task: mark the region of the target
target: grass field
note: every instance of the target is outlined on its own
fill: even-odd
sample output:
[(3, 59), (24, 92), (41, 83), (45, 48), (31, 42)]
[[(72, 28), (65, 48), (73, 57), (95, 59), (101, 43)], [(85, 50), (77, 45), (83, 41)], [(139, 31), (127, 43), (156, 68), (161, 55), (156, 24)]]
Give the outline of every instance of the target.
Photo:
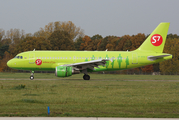
[[(58, 78), (53, 75), (55, 74), (35, 74), (35, 81), (28, 80), (30, 75), (29, 73), (0, 73), (0, 79), (4, 78), (7, 80), (0, 80), (0, 116), (48, 116), (47, 112), (47, 108), (49, 105), (51, 114), (49, 116), (75, 116), (82, 117), (150, 117), (165, 118), (163, 117), (172, 118), (179, 118), (179, 76), (163, 76), (141, 75), (130, 75), (92, 74), (90, 81), (86, 81), (82, 80), (82, 74), (77, 75), (67, 78)], [(47, 80), (39, 80), (44, 78)]]

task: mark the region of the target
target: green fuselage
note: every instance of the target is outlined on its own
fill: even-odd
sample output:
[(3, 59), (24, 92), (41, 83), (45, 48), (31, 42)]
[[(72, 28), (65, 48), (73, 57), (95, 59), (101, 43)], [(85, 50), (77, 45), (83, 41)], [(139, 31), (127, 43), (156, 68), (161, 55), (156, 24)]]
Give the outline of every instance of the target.
[[(54, 71), (57, 66), (68, 64), (78, 63), (101, 59), (109, 59), (111, 60), (106, 62), (105, 66), (99, 66), (99, 68), (95, 68), (95, 70), (89, 70), (88, 68), (88, 71), (94, 71), (92, 72), (102, 71), (121, 70), (139, 67), (160, 62), (172, 58), (172, 55), (170, 56), (165, 57), (152, 61), (148, 59), (148, 55), (149, 56), (166, 55), (163, 53), (158, 54), (151, 51), (144, 52), (144, 51), (137, 50), (135, 51), (130, 51), (132, 52), (124, 51), (33, 51), (23, 52), (19, 54), (8, 62), (8, 66), (11, 66), (11, 68), (22, 70), (39, 71), (43, 71), (45, 70), (50, 71), (50, 70)], [(40, 65), (37, 60), (41, 60), (41, 61)]]

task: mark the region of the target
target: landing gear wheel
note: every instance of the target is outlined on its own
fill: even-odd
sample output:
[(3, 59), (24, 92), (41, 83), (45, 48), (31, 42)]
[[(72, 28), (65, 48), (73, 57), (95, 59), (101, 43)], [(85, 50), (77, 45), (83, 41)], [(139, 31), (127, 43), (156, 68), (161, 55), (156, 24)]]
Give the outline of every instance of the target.
[(31, 71), (31, 74), (30, 79), (33, 80), (34, 78), (34, 71)]
[(83, 77), (84, 80), (90, 80), (90, 76), (85, 74)]
[(31, 75), (30, 78), (32, 81), (34, 78), (34, 76)]

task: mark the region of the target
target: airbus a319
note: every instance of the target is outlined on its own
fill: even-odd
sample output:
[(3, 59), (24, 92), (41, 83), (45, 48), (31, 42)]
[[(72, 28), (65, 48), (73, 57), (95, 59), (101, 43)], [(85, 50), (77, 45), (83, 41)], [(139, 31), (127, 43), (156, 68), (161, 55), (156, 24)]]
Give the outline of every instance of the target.
[(173, 59), (171, 54), (163, 53), (164, 46), (166, 41), (166, 38), (170, 23), (160, 23), (157, 27), (148, 37), (142, 44), (139, 48), (133, 51), (36, 51), (29, 51), (20, 53), (14, 58), (8, 61), (7, 64), (10, 68), (12, 68), (20, 70), (26, 70), (31, 71), (30, 79), (33, 80), (34, 78), (34, 71), (54, 71), (56, 76), (59, 77), (66, 77), (74, 75), (72, 74), (84, 73), (83, 79), (86, 80), (90, 80), (90, 76), (87, 74), (90, 72), (107, 71), (122, 70), (140, 67), (164, 61), (169, 59)]

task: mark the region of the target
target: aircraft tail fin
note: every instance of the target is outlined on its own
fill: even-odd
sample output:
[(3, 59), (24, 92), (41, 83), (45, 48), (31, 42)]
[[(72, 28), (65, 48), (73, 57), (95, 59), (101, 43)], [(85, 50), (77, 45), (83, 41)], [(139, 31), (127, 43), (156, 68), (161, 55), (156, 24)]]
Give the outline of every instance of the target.
[(155, 29), (142, 44), (137, 50), (148, 51), (152, 51), (158, 53), (162, 53), (164, 48), (165, 43), (168, 31), (170, 23), (160, 23)]

